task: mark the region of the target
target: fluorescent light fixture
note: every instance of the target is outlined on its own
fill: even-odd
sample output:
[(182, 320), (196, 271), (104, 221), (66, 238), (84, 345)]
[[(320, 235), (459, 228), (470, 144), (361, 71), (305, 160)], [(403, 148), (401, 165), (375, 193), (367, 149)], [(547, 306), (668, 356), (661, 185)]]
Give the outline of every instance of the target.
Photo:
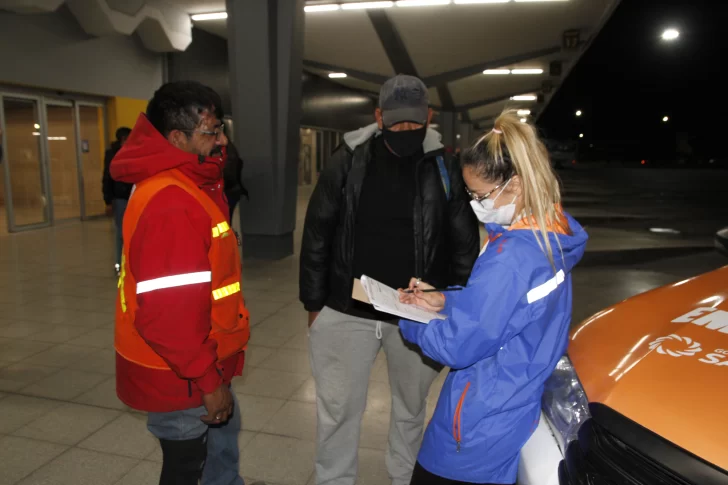
[(313, 5), (305, 6), (304, 9), (305, 12), (320, 12), (335, 11), (340, 9), (340, 5), (336, 4), (326, 4), (322, 5)]
[(583, 114), (581, 110), (577, 110), (575, 114), (578, 117), (582, 116), (582, 114)]
[(521, 118), (520, 121), (522, 123), (527, 123), (527, 119), (525, 118)]
[(531, 114), (531, 110), (525, 109), (519, 109), (521, 110), (517, 110), (517, 115), (520, 116), (527, 116)]
[(338, 73), (329, 73), (328, 77), (332, 79), (337, 79), (346, 78), (347, 76), (347, 74), (342, 72)]
[[(680, 234), (680, 231), (672, 228), (666, 228), (652, 227), (654, 228), (649, 228), (649, 231), (653, 233), (660, 234), (671, 234), (676, 235)], [(703, 302), (705, 301), (701, 302), (699, 303), (705, 303)]]
[(451, 0), (400, 0), (396, 2), (397, 7), (413, 7), (428, 6), (449, 5), (451, 2)]
[(579, 138), (584, 138), (584, 134), (582, 133), (580, 133), (579, 136)]
[(52, 137), (48, 137), (48, 140), (53, 141), (67, 141), (67, 137), (63, 136), (54, 136)]
[(35, 136), (39, 136), (42, 134), (39, 132), (33, 132), (32, 135)]
[(41, 128), (39, 124), (35, 123), (37, 124), (34, 124), (34, 128), (37, 130), (39, 130)]
[(220, 20), (229, 18), (227, 12), (214, 12), (216, 13), (196, 14), (192, 15), (191, 18), (194, 22), (195, 21)]
[(507, 3), (511, 0), (454, 0), (454, 3), (457, 4), (463, 5), (464, 4), (479, 4), (500, 3)]
[(510, 72), (515, 75), (534, 75), (543, 74), (543, 69), (534, 68), (531, 68), (527, 69), (514, 69)]
[(533, 95), (518, 95), (510, 98), (511, 100), (516, 101), (533, 101), (537, 100), (537, 96)]
[(342, 4), (341, 7), (344, 10), (369, 9), (384, 8), (389, 8), (394, 6), (394, 1), (375, 1), (373, 2), (368, 2), (348, 3)]
[(662, 119), (663, 122), (667, 122), (669, 121), (669, 117), (668, 116), (664, 116)]
[(483, 74), (488, 75), (506, 75), (510, 74), (510, 70), (506, 69), (488, 69), (483, 71)]
[(516, 2), (521, 2), (525, 3), (530, 2), (560, 2), (569, 1), (567, 0), (513, 0)]
[(662, 39), (667, 41), (671, 41), (675, 40), (680, 36), (680, 32), (676, 29), (671, 28), (666, 30), (665, 30), (662, 35)]

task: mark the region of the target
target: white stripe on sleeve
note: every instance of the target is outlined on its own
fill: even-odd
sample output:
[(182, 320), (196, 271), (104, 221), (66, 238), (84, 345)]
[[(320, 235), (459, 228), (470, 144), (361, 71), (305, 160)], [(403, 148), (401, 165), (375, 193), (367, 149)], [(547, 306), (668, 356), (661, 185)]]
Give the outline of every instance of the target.
[(137, 294), (141, 294), (157, 290), (190, 285), (211, 282), (211, 271), (205, 271), (203, 272), (189, 273), (163, 277), (137, 283)]
[(563, 283), (565, 278), (565, 274), (563, 270), (560, 270), (555, 276), (546, 282), (531, 290), (527, 294), (527, 300), (529, 304), (533, 303), (546, 297), (557, 288), (559, 284)]

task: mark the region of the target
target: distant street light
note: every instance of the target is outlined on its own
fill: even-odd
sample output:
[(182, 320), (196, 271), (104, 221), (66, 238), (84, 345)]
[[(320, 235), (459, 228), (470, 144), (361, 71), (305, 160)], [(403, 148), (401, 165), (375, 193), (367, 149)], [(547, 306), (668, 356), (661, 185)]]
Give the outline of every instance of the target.
[(577, 117), (583, 116), (581, 115), (583, 114), (581, 110), (577, 110), (575, 114), (576, 114)]
[(662, 119), (663, 122), (667, 123), (669, 121), (669, 117), (668, 116), (664, 116)]
[(662, 39), (666, 41), (673, 41), (677, 39), (680, 35), (680, 33), (677, 29), (671, 28), (665, 30), (662, 35)]
[(584, 134), (582, 133), (580, 133), (579, 136), (579, 138), (584, 138)]

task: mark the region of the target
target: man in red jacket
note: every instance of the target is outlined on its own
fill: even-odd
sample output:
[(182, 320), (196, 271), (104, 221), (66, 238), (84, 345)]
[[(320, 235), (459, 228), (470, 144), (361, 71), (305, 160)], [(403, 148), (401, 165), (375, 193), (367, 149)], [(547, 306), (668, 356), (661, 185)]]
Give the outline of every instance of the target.
[(244, 484), (238, 472), (239, 455), (237, 437), (241, 424), (239, 408), (230, 387), (231, 379), (243, 372), (244, 352), (249, 336), (249, 321), (240, 286), (240, 264), (237, 236), (230, 227), (222, 177), (227, 139), (223, 131), (221, 99), (212, 89), (195, 82), (181, 82), (162, 85), (149, 103), (146, 114), (141, 114), (128, 139), (110, 167), (114, 180), (135, 184), (124, 219), (124, 242), (116, 317), (115, 344), (117, 355), (117, 395), (129, 407), (148, 412), (148, 428), (160, 441), (164, 457), (160, 484), (196, 485), (201, 478), (203, 485)]

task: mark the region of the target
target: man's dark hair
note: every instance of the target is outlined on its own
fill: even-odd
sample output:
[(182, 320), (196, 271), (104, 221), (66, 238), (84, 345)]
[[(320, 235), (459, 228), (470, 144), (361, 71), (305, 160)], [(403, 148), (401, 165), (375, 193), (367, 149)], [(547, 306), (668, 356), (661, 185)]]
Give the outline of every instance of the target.
[(117, 141), (121, 141), (121, 139), (129, 136), (132, 130), (128, 127), (121, 127), (116, 130), (115, 134), (116, 138)]
[(153, 126), (166, 138), (172, 130), (178, 130), (188, 133), (196, 129), (200, 121), (201, 115), (204, 111), (209, 111), (222, 120), (224, 114), (220, 96), (212, 89), (200, 83), (192, 81), (180, 81), (165, 84), (157, 90), (148, 105), (146, 113), (147, 117)]

